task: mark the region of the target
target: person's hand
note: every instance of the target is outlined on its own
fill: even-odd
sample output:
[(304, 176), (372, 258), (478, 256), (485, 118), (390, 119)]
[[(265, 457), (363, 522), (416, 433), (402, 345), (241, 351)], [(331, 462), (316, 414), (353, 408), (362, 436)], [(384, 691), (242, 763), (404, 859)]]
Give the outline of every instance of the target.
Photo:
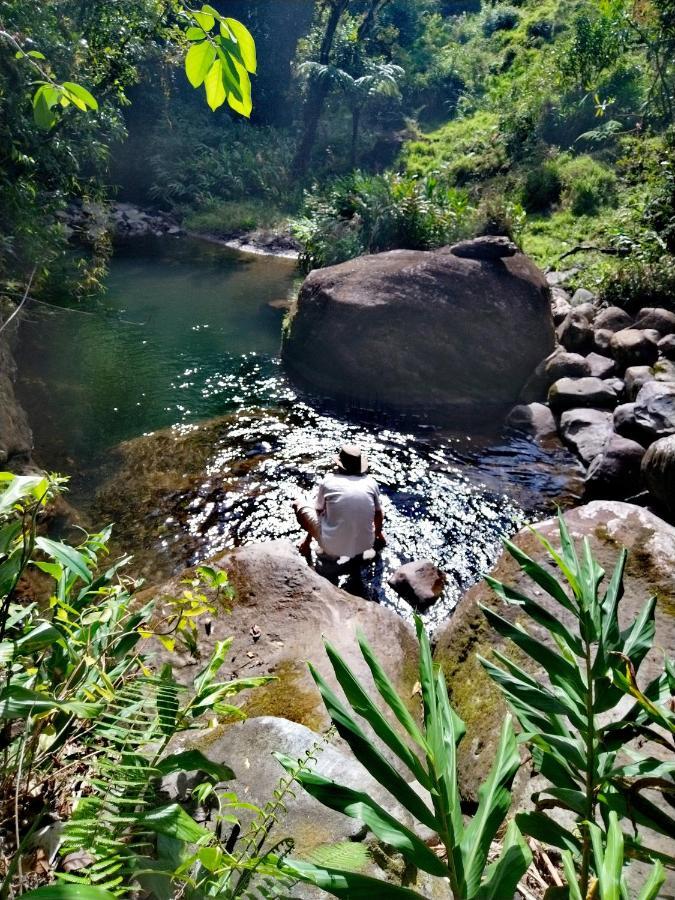
[(375, 550), (379, 552), (386, 547), (387, 543), (385, 536), (383, 532), (378, 532), (375, 536), (374, 543), (373, 545)]

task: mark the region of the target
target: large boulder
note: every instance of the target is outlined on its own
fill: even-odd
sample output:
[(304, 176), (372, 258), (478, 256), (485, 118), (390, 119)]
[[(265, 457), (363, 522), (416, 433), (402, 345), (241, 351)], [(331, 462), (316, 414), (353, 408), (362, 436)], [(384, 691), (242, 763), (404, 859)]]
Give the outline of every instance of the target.
[(561, 417), (559, 425), (560, 434), (563, 440), (580, 458), (584, 464), (588, 466), (596, 456), (600, 454), (613, 432), (613, 417), (611, 412), (597, 409), (586, 409), (580, 408), (565, 411)]
[(660, 338), (658, 332), (647, 330), (641, 330), (632, 327), (615, 333), (610, 340), (610, 348), (613, 356), (622, 369), (637, 365), (652, 365), (658, 359), (658, 349), (657, 345)]
[(654, 374), (651, 366), (643, 365), (633, 366), (626, 369), (624, 377), (625, 389), (628, 401), (634, 401), (643, 385), (650, 381), (654, 380)]
[(661, 339), (658, 344), (658, 348), (660, 353), (666, 360), (675, 361), (675, 334), (669, 334)]
[[(216, 641), (235, 636), (227, 657), (226, 671), (233, 677), (275, 675), (278, 680), (242, 696), (245, 710), (251, 715), (280, 716), (318, 731), (330, 724), (324, 706), (307, 666), (310, 661), (336, 686), (323, 644), (323, 637), (330, 641), (345, 658), (357, 677), (372, 685), (372, 679), (357, 645), (357, 630), (362, 630), (380, 658), (386, 671), (403, 696), (410, 697), (417, 677), (417, 644), (412, 628), (397, 614), (383, 607), (340, 590), (311, 569), (291, 543), (281, 540), (263, 544), (250, 544), (222, 554), (210, 560), (209, 565), (227, 572), (234, 591), (230, 614), (219, 609), (208, 633), (203, 629), (198, 643), (202, 660), (209, 655)], [(167, 656), (167, 651), (158, 646), (155, 650), (160, 659), (170, 659), (179, 682), (190, 684), (203, 664), (190, 654), (176, 651)], [(149, 589), (147, 593), (160, 599), (181, 596), (186, 572), (155, 590)]]
[(675, 434), (658, 439), (650, 446), (645, 455), (642, 462), (642, 477), (649, 491), (660, 504), (669, 512), (671, 516), (675, 516)]
[(593, 345), (594, 333), (591, 323), (582, 309), (572, 308), (556, 332), (558, 340), (563, 347), (570, 352), (583, 354), (589, 351)]
[(601, 310), (596, 316), (594, 323), (596, 330), (607, 330), (613, 333), (630, 327), (632, 323), (631, 317), (621, 308), (612, 306)]
[(614, 409), (614, 429), (618, 435), (640, 444), (646, 447), (651, 441), (649, 433), (641, 426), (637, 422), (635, 416), (635, 402), (631, 402), (621, 404)]
[(543, 403), (533, 402), (531, 403), (518, 405), (511, 410), (506, 420), (506, 426), (530, 435), (538, 440), (546, 440), (556, 436), (557, 430), (555, 419), (549, 407)]
[(645, 450), (641, 444), (617, 434), (612, 434), (602, 451), (592, 462), (588, 470), (585, 481), (586, 495), (590, 497), (620, 499), (636, 494), (639, 487), (640, 467)]
[(575, 353), (570, 353), (563, 350), (558, 350), (548, 357), (544, 365), (544, 374), (548, 387), (559, 379), (564, 377), (573, 378), (578, 378), (592, 375), (591, 368), (585, 357)]
[(514, 403), (533, 368), (553, 350), (554, 334), (548, 287), (542, 274), (525, 254), (487, 258), (494, 251), (487, 237), (460, 256), (451, 247), (432, 252), (400, 250), (359, 258), (311, 273), (303, 285), (283, 341), (282, 354), (288, 368), (306, 384), (334, 397), (355, 399), (364, 403), (401, 409), (439, 409), (475, 415)]
[(675, 313), (663, 308), (643, 308), (637, 316), (634, 327), (638, 329), (653, 329), (663, 336), (675, 333)]
[[(595, 501), (564, 513), (565, 520), (574, 540), (588, 538), (594, 557), (607, 573), (612, 572), (622, 546), (629, 550), (620, 614), (622, 626), (640, 613), (649, 597), (657, 595), (655, 646), (646, 657), (640, 672), (640, 684), (648, 684), (663, 668), (664, 655), (672, 657), (675, 652), (675, 528), (648, 511), (628, 503), (613, 501)], [(476, 657), (480, 654), (489, 658), (493, 650), (500, 650), (513, 658), (513, 648), (491, 630), (479, 608), (478, 603), (497, 608), (500, 614), (522, 626), (542, 640), (549, 639), (539, 628), (523, 621), (521, 607), (501, 604), (486, 583), (481, 582), (470, 589), (463, 597), (450, 620), (436, 635), (435, 659), (444, 668), (452, 704), (467, 725), (467, 735), (460, 745), (459, 758), (462, 793), (469, 798), (475, 798), (477, 788), (493, 763), (498, 738), (506, 707), (494, 683), (488, 678)], [(503, 553), (490, 575), (526, 595), (533, 596), (558, 618), (562, 609), (525, 576), (511, 556)], [(543, 547), (529, 528), (525, 528), (513, 539), (517, 546), (552, 572), (553, 567)], [(558, 527), (554, 518), (536, 525), (536, 530), (559, 548)], [(516, 801), (529, 795), (528, 784), (516, 782)], [(523, 665), (522, 654), (515, 653), (516, 664)], [(528, 774), (524, 770), (519, 774), (526, 779)]]
[(611, 409), (617, 405), (619, 398), (615, 385), (605, 380), (589, 376), (578, 378), (562, 378), (552, 384), (548, 394), (548, 401), (553, 411), (561, 411), (574, 408), (585, 407), (600, 409)]
[(645, 430), (654, 439), (675, 434), (675, 382), (650, 381), (643, 385), (638, 394), (635, 403), (635, 417), (637, 424)]
[(599, 354), (591, 351), (585, 359), (588, 370), (588, 374), (594, 377), (603, 378), (607, 378), (615, 374), (616, 370), (616, 364), (612, 359), (604, 355)]

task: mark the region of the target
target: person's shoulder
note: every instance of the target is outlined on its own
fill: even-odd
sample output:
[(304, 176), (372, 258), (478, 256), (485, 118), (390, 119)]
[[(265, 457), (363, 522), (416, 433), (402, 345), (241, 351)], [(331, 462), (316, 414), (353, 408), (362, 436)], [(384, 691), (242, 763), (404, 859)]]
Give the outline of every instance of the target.
[(376, 490), (374, 491), (379, 491), (379, 487), (375, 477), (369, 474), (365, 476), (364, 475), (365, 481), (370, 488)]

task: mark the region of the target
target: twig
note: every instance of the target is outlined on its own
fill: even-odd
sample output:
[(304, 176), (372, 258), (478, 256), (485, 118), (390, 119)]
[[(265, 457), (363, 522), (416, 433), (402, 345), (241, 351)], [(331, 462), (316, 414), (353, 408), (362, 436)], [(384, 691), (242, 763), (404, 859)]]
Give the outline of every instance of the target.
[(570, 256), (582, 252), (596, 252), (613, 256), (620, 255), (620, 251), (618, 249), (610, 247), (600, 247), (593, 245), (578, 245), (562, 254), (559, 256), (558, 260), (561, 261)]
[(25, 303), (29, 296), (31, 285), (37, 269), (37, 264), (31, 273), (30, 277), (21, 301), (17, 307), (2, 326), (0, 326), (0, 333), (5, 330), (13, 319), (16, 317)]
[(562, 887), (563, 883), (557, 870), (553, 864), (550, 858), (537, 841), (533, 838), (528, 842), (533, 852), (541, 858), (547, 870), (557, 887)]
[(524, 886), (522, 882), (518, 882), (517, 889), (521, 894), (525, 900), (538, 900), (538, 898), (534, 895)]

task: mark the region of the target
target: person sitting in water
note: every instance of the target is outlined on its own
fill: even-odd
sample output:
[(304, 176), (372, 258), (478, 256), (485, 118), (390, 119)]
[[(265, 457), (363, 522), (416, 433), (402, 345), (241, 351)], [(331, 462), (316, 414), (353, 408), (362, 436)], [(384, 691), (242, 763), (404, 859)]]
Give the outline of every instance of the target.
[(308, 534), (298, 547), (303, 556), (310, 559), (312, 539), (316, 540), (324, 553), (333, 558), (354, 558), (373, 548), (380, 550), (385, 546), (386, 542), (383, 532), (383, 516), (378, 485), (373, 477), (368, 474), (368, 460), (361, 447), (354, 445), (344, 445), (335, 459), (336, 471), (327, 474), (320, 485), (314, 503), (306, 498), (296, 499), (293, 505), (298, 522)]

